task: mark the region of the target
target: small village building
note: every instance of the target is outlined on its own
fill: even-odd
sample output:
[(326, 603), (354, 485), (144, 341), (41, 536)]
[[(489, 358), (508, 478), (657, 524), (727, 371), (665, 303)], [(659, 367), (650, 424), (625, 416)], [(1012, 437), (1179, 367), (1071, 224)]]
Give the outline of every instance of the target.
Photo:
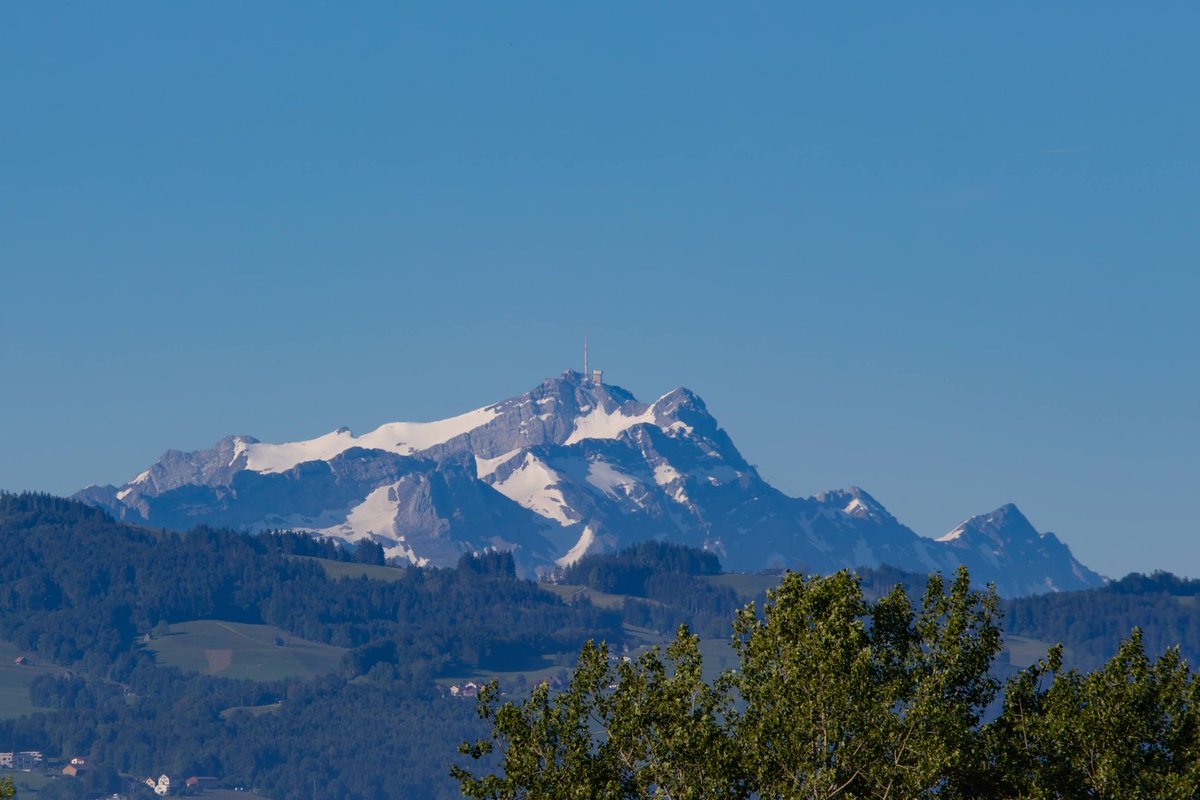
[(165, 796), (170, 793), (171, 781), (168, 775), (162, 773), (156, 782), (152, 776), (145, 779), (145, 783), (159, 796)]

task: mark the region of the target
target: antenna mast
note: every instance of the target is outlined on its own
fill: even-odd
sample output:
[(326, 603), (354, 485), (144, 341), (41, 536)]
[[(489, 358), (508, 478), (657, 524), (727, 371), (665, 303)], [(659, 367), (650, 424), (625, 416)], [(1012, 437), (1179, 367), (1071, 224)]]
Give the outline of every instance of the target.
[(602, 370), (590, 370), (589, 359), (587, 330), (585, 328), (584, 337), (584, 354), (583, 377), (585, 383), (599, 386), (603, 384), (603, 375)]

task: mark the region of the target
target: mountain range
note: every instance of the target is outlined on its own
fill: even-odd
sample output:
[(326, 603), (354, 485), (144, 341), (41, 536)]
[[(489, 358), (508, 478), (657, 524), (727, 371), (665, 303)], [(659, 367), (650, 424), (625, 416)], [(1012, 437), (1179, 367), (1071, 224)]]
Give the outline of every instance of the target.
[(273, 444), (242, 435), (226, 437), (208, 449), (191, 452), (171, 450), (123, 486), (88, 486), (75, 497), (129, 522), (182, 530), (201, 524), (251, 530), (292, 529), (353, 543), (369, 540), (381, 545), (387, 555), (423, 565), (452, 565), (465, 552), (507, 548), (527, 575), (549, 572), (589, 553), (610, 551), (654, 538), (717, 552), (726, 570), (743, 571), (785, 567), (824, 572), (844, 567), (890, 565), (913, 571), (951, 571), (964, 563), (979, 582), (994, 582), (1006, 597), (1101, 586), (1105, 579), (1081, 564), (1053, 533), (1039, 532), (1012, 503), (967, 520), (939, 539), (923, 537), (901, 523), (868, 493), (854, 486), (803, 498), (790, 497), (767, 483), (740, 453), (697, 395), (680, 387), (646, 405), (622, 388), (570, 370), (519, 396), (447, 419), (424, 423), (389, 423), (359, 436), (344, 427), (310, 440)]

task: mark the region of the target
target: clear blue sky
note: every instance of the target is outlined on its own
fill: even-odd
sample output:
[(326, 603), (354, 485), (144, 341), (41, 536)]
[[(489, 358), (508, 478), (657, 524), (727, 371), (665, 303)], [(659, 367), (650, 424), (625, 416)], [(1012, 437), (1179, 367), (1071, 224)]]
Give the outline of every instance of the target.
[(0, 487), (69, 493), (89, 483), (122, 483), (169, 448), (198, 449), (231, 432), (272, 440), (307, 438), (346, 424), (362, 432), (386, 421), (438, 418), (514, 395), (579, 361), (583, 328), (591, 330), (593, 364), (644, 399), (683, 383), (700, 393), (750, 461), (792, 495), (861, 484), (921, 534), (939, 535), (967, 516), (1015, 501), (1040, 529), (1055, 530), (1085, 563), (1109, 575), (1161, 567), (1200, 577), (1200, 313), (1200, 47), (1200, 5), (1096, 3), (782, 4), (437, 4), (158, 3), (9, 5), (0, 24), (0, 359)]

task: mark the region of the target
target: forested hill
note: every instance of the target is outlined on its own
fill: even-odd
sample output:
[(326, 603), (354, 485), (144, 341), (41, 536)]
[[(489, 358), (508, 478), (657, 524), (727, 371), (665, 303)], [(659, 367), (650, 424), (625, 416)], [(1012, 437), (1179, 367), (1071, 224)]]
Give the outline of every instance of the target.
[(1200, 664), (1200, 580), (1183, 579), (1166, 572), (1157, 572), (1151, 575), (1133, 573), (1102, 588), (1021, 598), (1004, 602), (1006, 632), (1038, 640), (1066, 643), (1068, 663), (1082, 669), (1095, 669), (1111, 656), (1122, 639), (1128, 637), (1132, 628), (1141, 627), (1147, 653), (1158, 654), (1179, 645), (1182, 655), (1193, 665)]
[(149, 531), (117, 523), (105, 514), (75, 502), (41, 495), (0, 495), (0, 638), (38, 652), (60, 664), (77, 665), (120, 680), (135, 639), (159, 624), (207, 618), (275, 625), (304, 639), (352, 649), (385, 639), (395, 640), (404, 654), (403, 668), (417, 684), (449, 669), (468, 669), (502, 660), (517, 665), (532, 654), (577, 647), (588, 637), (620, 638), (618, 615), (584, 606), (568, 606), (530, 581), (515, 579), (511, 558), (504, 555), (464, 559), (457, 569), (397, 569), (398, 580), (383, 582), (335, 580), (319, 564), (295, 555), (346, 557), (344, 551), (300, 535), (267, 533), (253, 537), (201, 527), (185, 534)]
[[(33, 681), (33, 703), (57, 711), (0, 722), (0, 750), (42, 749), (49, 758), (88, 754), (95, 767), (87, 781), (57, 780), (41, 797), (81, 797), (112, 788), (118, 774), (215, 775), (227, 786), (253, 786), (272, 798), (311, 797), (314, 784), (325, 798), (453, 797), (446, 770), (460, 740), (474, 733), (472, 704), (443, 697), (434, 683), (435, 676), (546, 667), (545, 654), (574, 653), (588, 637), (621, 641), (620, 614), (581, 602), (569, 604), (531, 582), (517, 579), (508, 556), (465, 557), (457, 569), (388, 569), (390, 580), (333, 579), (327, 569), (350, 555), (304, 536), (267, 534), (254, 537), (202, 528), (183, 534), (132, 528), (82, 504), (42, 495), (0, 494), (0, 638), (38, 662), (72, 667), (69, 677), (45, 675)], [(333, 674), (254, 682), (191, 674), (157, 664), (145, 638), (190, 620), (271, 625), (293, 637), (348, 650)], [(249, 707), (253, 713), (221, 714), (233, 707)]]

